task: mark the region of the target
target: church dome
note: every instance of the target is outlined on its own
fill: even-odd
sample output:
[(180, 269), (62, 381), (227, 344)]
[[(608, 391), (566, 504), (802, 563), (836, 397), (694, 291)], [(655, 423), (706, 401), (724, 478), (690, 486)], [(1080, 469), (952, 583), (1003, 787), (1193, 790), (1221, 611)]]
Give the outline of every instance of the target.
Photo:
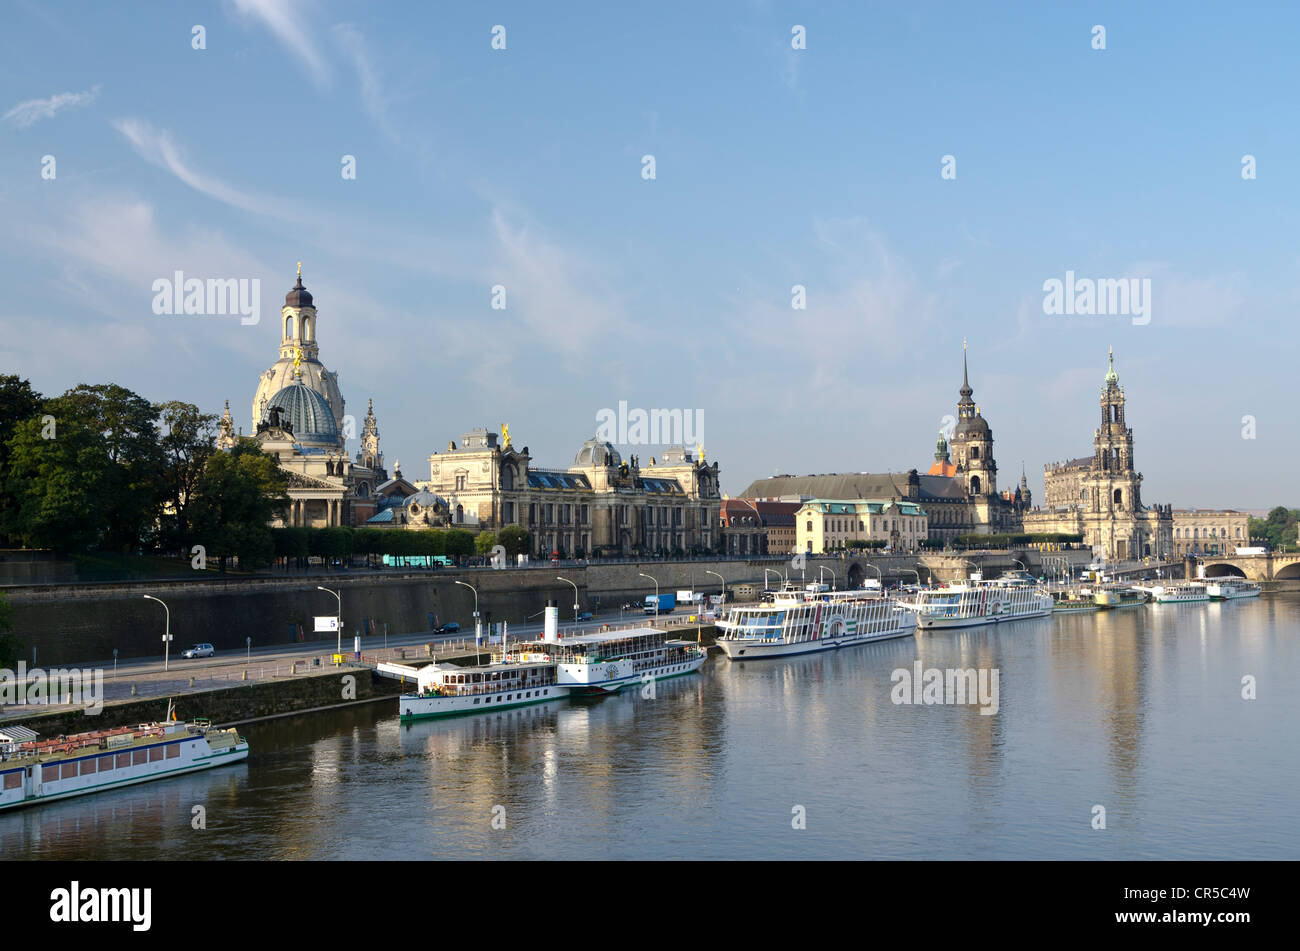
[(593, 438), (586, 441), (575, 456), (574, 466), (590, 467), (595, 466), (617, 466), (621, 464), (621, 456), (609, 442)]
[(446, 500), (434, 493), (422, 490), (406, 498), (403, 504), (409, 508), (422, 508), (446, 511), (448, 507)]
[(285, 301), (285, 306), (292, 307), (313, 307), (313, 298), (310, 292), (306, 290), (302, 282), (300, 272), (297, 277), (296, 285), (286, 294)]
[(957, 424), (955, 433), (968, 436), (974, 434), (985, 435), (989, 433), (990, 429), (987, 423), (982, 416), (977, 414), (973, 417), (961, 419)]
[(291, 425), (294, 437), (300, 441), (338, 442), (339, 430), (328, 400), (315, 390), (298, 381), (280, 390), (268, 401), (264, 421), (269, 419), (271, 408), (278, 407), (281, 411), (281, 421)]

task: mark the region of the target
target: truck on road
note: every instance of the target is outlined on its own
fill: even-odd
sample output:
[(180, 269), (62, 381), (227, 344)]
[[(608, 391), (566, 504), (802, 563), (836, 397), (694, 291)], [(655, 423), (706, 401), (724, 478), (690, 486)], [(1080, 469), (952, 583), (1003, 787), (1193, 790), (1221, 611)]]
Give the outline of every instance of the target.
[(671, 613), (676, 606), (676, 596), (670, 592), (658, 595), (647, 595), (644, 604), (644, 614), (650, 615)]

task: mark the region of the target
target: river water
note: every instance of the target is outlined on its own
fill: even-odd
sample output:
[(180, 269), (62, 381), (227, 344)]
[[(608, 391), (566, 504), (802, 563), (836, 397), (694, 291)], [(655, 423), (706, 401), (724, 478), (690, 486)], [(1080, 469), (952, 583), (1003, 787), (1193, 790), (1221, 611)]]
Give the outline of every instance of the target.
[[(399, 724), (396, 701), (247, 726), (252, 756), (237, 766), (0, 815), (0, 853), (5, 858), (112, 859), (751, 858), (1300, 859), (1300, 592), (1225, 604), (1158, 605), (935, 633), (785, 660), (733, 663), (715, 651), (700, 673), (597, 700), (558, 702), (450, 720)], [(921, 668), (997, 670), (998, 710), (989, 716), (974, 704), (895, 704), (891, 673)], [(1243, 677), (1254, 677), (1256, 700), (1243, 699)]]

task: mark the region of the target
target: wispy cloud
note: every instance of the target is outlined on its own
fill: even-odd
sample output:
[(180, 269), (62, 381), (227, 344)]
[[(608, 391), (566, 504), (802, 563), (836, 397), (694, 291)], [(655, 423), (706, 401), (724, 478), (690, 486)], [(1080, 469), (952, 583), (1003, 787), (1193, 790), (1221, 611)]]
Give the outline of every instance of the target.
[(398, 137), (388, 116), (386, 99), (381, 82), (368, 51), (364, 37), (355, 27), (347, 23), (341, 23), (334, 26), (332, 31), (336, 41), (355, 69), (358, 77), (363, 108), (374, 123), (391, 141), (398, 142)]
[(56, 94), (44, 99), (28, 100), (17, 104), (2, 117), (19, 128), (26, 128), (43, 119), (54, 118), (60, 111), (87, 105), (97, 98), (102, 85), (98, 84), (86, 92), (69, 92)]
[(164, 169), (195, 190), (219, 201), (247, 211), (270, 214), (287, 219), (293, 218), (287, 210), (266, 199), (242, 191), (212, 176), (202, 173), (190, 164), (181, 148), (168, 131), (156, 129), (147, 121), (135, 118), (112, 119), (111, 124), (134, 148), (141, 157), (152, 164)]
[(508, 289), (508, 313), (518, 318), (543, 346), (574, 357), (596, 348), (612, 349), (615, 341), (624, 341), (640, 335), (635, 325), (627, 318), (624, 305), (595, 262), (539, 233), (535, 225), (511, 222), (502, 208), (495, 208), (491, 217), (501, 283)]
[(329, 76), (329, 71), (325, 60), (313, 39), (308, 4), (292, 0), (233, 0), (237, 12), (246, 19), (257, 21), (271, 32), (306, 68), (312, 80), (318, 85), (326, 84)]

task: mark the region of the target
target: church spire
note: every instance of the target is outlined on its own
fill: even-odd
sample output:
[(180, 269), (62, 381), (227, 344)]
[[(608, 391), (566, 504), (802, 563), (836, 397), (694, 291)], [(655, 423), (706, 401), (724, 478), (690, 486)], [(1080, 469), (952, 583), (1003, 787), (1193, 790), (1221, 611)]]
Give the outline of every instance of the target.
[(963, 338), (963, 383), (960, 392), (960, 399), (958, 404), (959, 418), (971, 418), (974, 414), (974, 404), (972, 399), (973, 391), (969, 384), (966, 353), (967, 347), (966, 340)]
[(1118, 375), (1114, 368), (1113, 353), (1113, 346), (1109, 350), (1109, 366), (1108, 371), (1105, 377), (1105, 382), (1107, 386), (1114, 385), (1118, 383)]

